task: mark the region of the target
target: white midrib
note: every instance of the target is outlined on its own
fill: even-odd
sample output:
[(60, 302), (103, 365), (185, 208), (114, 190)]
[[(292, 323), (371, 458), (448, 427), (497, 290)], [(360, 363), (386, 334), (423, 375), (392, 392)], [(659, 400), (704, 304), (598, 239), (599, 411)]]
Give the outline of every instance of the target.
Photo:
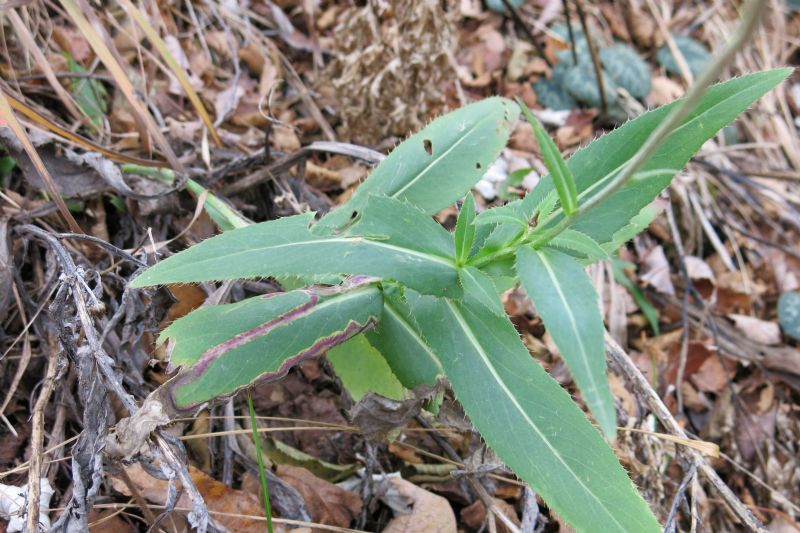
[(485, 120), (479, 120), (451, 146), (440, 155), (434, 159), (426, 166), (424, 170), (417, 174), (412, 180), (407, 183), (397, 191), (390, 196), (393, 198), (399, 197), (404, 192), (425, 176), (438, 162), (461, 144), (467, 140), (470, 134), (478, 128)]
[[(580, 361), (591, 382), (592, 392), (596, 394), (600, 392), (594, 376), (588, 364), (588, 354), (573, 313), (569, 304), (563, 292), (559, 281), (556, 277), (554, 272), (545, 254), (542, 253), (532, 252), (537, 254), (547, 272), (549, 280), (555, 289), (568, 317), (570, 325), (580, 350), (581, 354)], [(590, 391), (583, 391), (585, 395)]]
[[(349, 238), (330, 238), (311, 240), (307, 240), (296, 242), (272, 245), (264, 247), (255, 247), (226, 255), (226, 259), (230, 259), (242, 255), (255, 253), (270, 250), (276, 250), (316, 244), (335, 243), (347, 243), (360, 242), (379, 247), (422, 258), (429, 261), (438, 263), (455, 269), (455, 263), (443, 257), (414, 250), (378, 241), (366, 239), (362, 237), (353, 237)], [(215, 262), (218, 261), (219, 257), (215, 257), (193, 263), (196, 265), (209, 261)]]
[(469, 341), (474, 347), (492, 376), (504, 393), (509, 398), (511, 402), (534, 432), (540, 437), (547, 447), (557, 459), (575, 479), (578, 483), (591, 497), (597, 501), (601, 508), (605, 509), (610, 519), (619, 526), (620, 530), (624, 531), (625, 529), (622, 525), (606, 507), (603, 503), (584, 483), (574, 470), (568, 465), (558, 451), (530, 418), (498, 374), (483, 348), (475, 336), (461, 313), (448, 298), (443, 301), (445, 301), (461, 327), (465, 333)]
[(435, 364), (440, 370), (442, 375), (444, 372), (440, 362), (432, 351), (427, 343), (405, 319), (405, 318), (392, 308), (390, 304), (384, 299), (384, 311), (386, 311), (394, 317), (400, 324), (414, 339), (422, 348), (426, 354)]
[[(578, 194), (578, 203), (585, 197), (601, 186), (614, 175), (620, 171), (631, 160), (628, 159), (610, 171), (604, 176), (593, 183), (588, 187)], [(725, 104), (730, 99), (740, 94), (738, 92), (713, 105), (701, 114), (675, 128), (669, 135), (671, 136), (694, 123), (701, 120), (703, 116), (710, 113), (716, 108)], [(563, 211), (559, 208), (539, 224), (543, 225), (547, 223)]]

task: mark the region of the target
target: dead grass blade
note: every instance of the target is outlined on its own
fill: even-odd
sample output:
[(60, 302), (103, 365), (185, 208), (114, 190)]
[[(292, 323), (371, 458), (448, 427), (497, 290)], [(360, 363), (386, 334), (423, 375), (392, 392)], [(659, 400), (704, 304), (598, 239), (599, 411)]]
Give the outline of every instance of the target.
[(184, 71), (170, 52), (165, 42), (161, 38), (150, 23), (144, 16), (140, 10), (134, 6), (130, 0), (120, 0), (121, 4), (128, 13), (136, 22), (159, 53), (178, 80), (198, 114), (210, 133), (214, 142), (218, 146), (222, 146), (222, 142), (216, 129), (206, 109), (199, 96), (190, 83)]
[(39, 126), (62, 138), (66, 141), (82, 147), (88, 150), (98, 152), (112, 160), (124, 163), (136, 164), (149, 167), (166, 167), (166, 163), (158, 161), (144, 159), (116, 152), (103, 147), (96, 143), (62, 127), (52, 121), (10, 94), (6, 94), (6, 98), (11, 108)]
[(69, 227), (71, 231), (78, 233), (84, 233), (68, 209), (51, 176), (15, 115), (8, 102), (5, 91), (0, 90), (0, 119), (8, 125), (19, 141), (30, 158), (46, 186), (48, 191), (60, 214)]
[(11, 9), (7, 14), (16, 34), (27, 51), (31, 54), (47, 80), (66, 108), (75, 119), (91, 125), (91, 122), (85, 114), (78, 107), (69, 93), (61, 84), (58, 80), (50, 64), (45, 57), (42, 51), (36, 43), (34, 38), (20, 16), (15, 10)]
[[(134, 111), (141, 119), (149, 132), (153, 137), (172, 168), (181, 173), (185, 173), (184, 167), (178, 160), (176, 155), (143, 103), (136, 95), (135, 89), (124, 70), (99, 33), (89, 22), (85, 15), (74, 0), (60, 0), (60, 2), (99, 58), (109, 71)], [(90, 9), (85, 2), (81, 2), (82, 6)]]

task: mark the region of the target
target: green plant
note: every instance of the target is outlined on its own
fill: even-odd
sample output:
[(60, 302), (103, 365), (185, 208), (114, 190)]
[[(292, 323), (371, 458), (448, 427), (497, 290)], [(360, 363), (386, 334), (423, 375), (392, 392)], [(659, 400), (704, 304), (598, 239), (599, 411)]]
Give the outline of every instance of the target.
[[(172, 340), (171, 363), (184, 368), (159, 391), (172, 413), (185, 412), (263, 380), (281, 378), (295, 363), (353, 341), (359, 343), (351, 353), (364, 351), (364, 340), (382, 356), (398, 381), (408, 389), (446, 377), (476, 428), (504, 461), (557, 511), (580, 531), (658, 531), (658, 523), (602, 437), (615, 438), (616, 422), (613, 401), (605, 375), (604, 331), (596, 295), (582, 266), (604, 258), (648, 225), (656, 213), (649, 205), (702, 144), (791, 72), (785, 68), (744, 76), (707, 89), (699, 100), (692, 97), (649, 112), (590, 144), (564, 162), (545, 132), (524, 105), (550, 174), (526, 197), (478, 214), (469, 191), (504, 147), (519, 111), (515, 103), (499, 98), (486, 99), (439, 118), (398, 146), (375, 170), (348, 202), (315, 222), (313, 212), (230, 230), (156, 264), (131, 282), (135, 286), (274, 276), (298, 276), (307, 288), (199, 309), (165, 328), (159, 340)], [(533, 300), (601, 430), (597, 432), (567, 393), (532, 359), (505, 312), (498, 294), (518, 281)], [(454, 232), (447, 232), (430, 216), (466, 195)]]

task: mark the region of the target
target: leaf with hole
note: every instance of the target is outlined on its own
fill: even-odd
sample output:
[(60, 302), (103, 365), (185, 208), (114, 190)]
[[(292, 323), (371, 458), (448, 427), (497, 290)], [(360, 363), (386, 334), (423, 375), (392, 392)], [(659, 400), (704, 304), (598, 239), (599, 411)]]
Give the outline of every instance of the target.
[(463, 196), (483, 175), (505, 146), (519, 111), (515, 103), (503, 98), (489, 98), (460, 108), (437, 119), (402, 143), (383, 161), (359, 187), (348, 202), (325, 216), (320, 222), (320, 229), (334, 230), (347, 224), (353, 215), (363, 209), (370, 195), (381, 195), (403, 200), (416, 206), (427, 214), (434, 214)]
[[(365, 218), (364, 232), (371, 235), (382, 233), (381, 240), (373, 240), (359, 235), (355, 226), (354, 234), (336, 236), (314, 235), (309, 228), (314, 213), (307, 213), (227, 231), (196, 245), (153, 266), (131, 282), (134, 288), (161, 284), (276, 276), (304, 276), (346, 274), (375, 276), (400, 281), (424, 293), (458, 296), (461, 292), (458, 283), (458, 271), (452, 259), (428, 251), (444, 244), (433, 239), (413, 243), (409, 246), (404, 234), (406, 229), (390, 224), (383, 225)], [(425, 227), (422, 220), (415, 229)]]

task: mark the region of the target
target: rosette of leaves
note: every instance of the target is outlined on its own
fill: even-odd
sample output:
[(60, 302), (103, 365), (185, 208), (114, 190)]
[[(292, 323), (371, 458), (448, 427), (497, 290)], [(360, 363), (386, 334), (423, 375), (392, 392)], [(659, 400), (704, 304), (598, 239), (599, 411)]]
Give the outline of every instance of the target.
[[(436, 120), (398, 146), (345, 203), (315, 223), (312, 212), (230, 230), (159, 262), (130, 282), (133, 287), (270, 276), (343, 276), (341, 284), (306, 287), (275, 295), (258, 296), (231, 304), (203, 307), (170, 325), (159, 338), (172, 340), (171, 362), (183, 369), (153, 393), (170, 415), (193, 411), (261, 381), (280, 379), (296, 363), (358, 339), (350, 357), (363, 353), (364, 339), (388, 364), (372, 366), (374, 372), (390, 372), (408, 389), (446, 377), (474, 426), (508, 466), (578, 531), (655, 532), (661, 528), (603, 437), (613, 440), (616, 429), (615, 410), (606, 374), (602, 319), (596, 294), (583, 266), (606, 256), (648, 225), (655, 212), (649, 205), (704, 142), (792, 72), (784, 69), (743, 76), (710, 88), (700, 102), (664, 142), (636, 176), (589, 211), (580, 212), (630, 160), (675, 104), (647, 112), (564, 160), (542, 127), (525, 108), (549, 173), (525, 198), (477, 214), (469, 191), (504, 147), (520, 109), (507, 99), (491, 98), (462, 108)], [(532, 358), (504, 310), (499, 292), (518, 282), (533, 301), (601, 431), (596, 430), (563, 388)], [(446, 231), (431, 216), (467, 194), (453, 233)], [(581, 213), (568, 228), (560, 223)]]
[[(682, 35), (672, 35), (678, 49), (685, 59), (692, 74), (696, 76), (703, 70), (711, 59), (710, 53), (706, 47), (696, 40), (688, 36)], [(671, 74), (676, 76), (681, 75), (680, 69), (677, 61), (666, 43), (657, 51), (656, 58), (661, 65)]]
[[(598, 108), (602, 106), (599, 87), (597, 81), (596, 72), (592, 64), (580, 61), (577, 65), (571, 68), (565, 73), (563, 84), (567, 92), (576, 100), (584, 103), (589, 106)], [(616, 84), (608, 74), (603, 70), (601, 70), (605, 96), (607, 105), (612, 106), (616, 101)]]
[(622, 43), (601, 49), (599, 53), (603, 69), (618, 86), (623, 88), (635, 98), (642, 99), (649, 94), (651, 87), (650, 68), (634, 49)]

